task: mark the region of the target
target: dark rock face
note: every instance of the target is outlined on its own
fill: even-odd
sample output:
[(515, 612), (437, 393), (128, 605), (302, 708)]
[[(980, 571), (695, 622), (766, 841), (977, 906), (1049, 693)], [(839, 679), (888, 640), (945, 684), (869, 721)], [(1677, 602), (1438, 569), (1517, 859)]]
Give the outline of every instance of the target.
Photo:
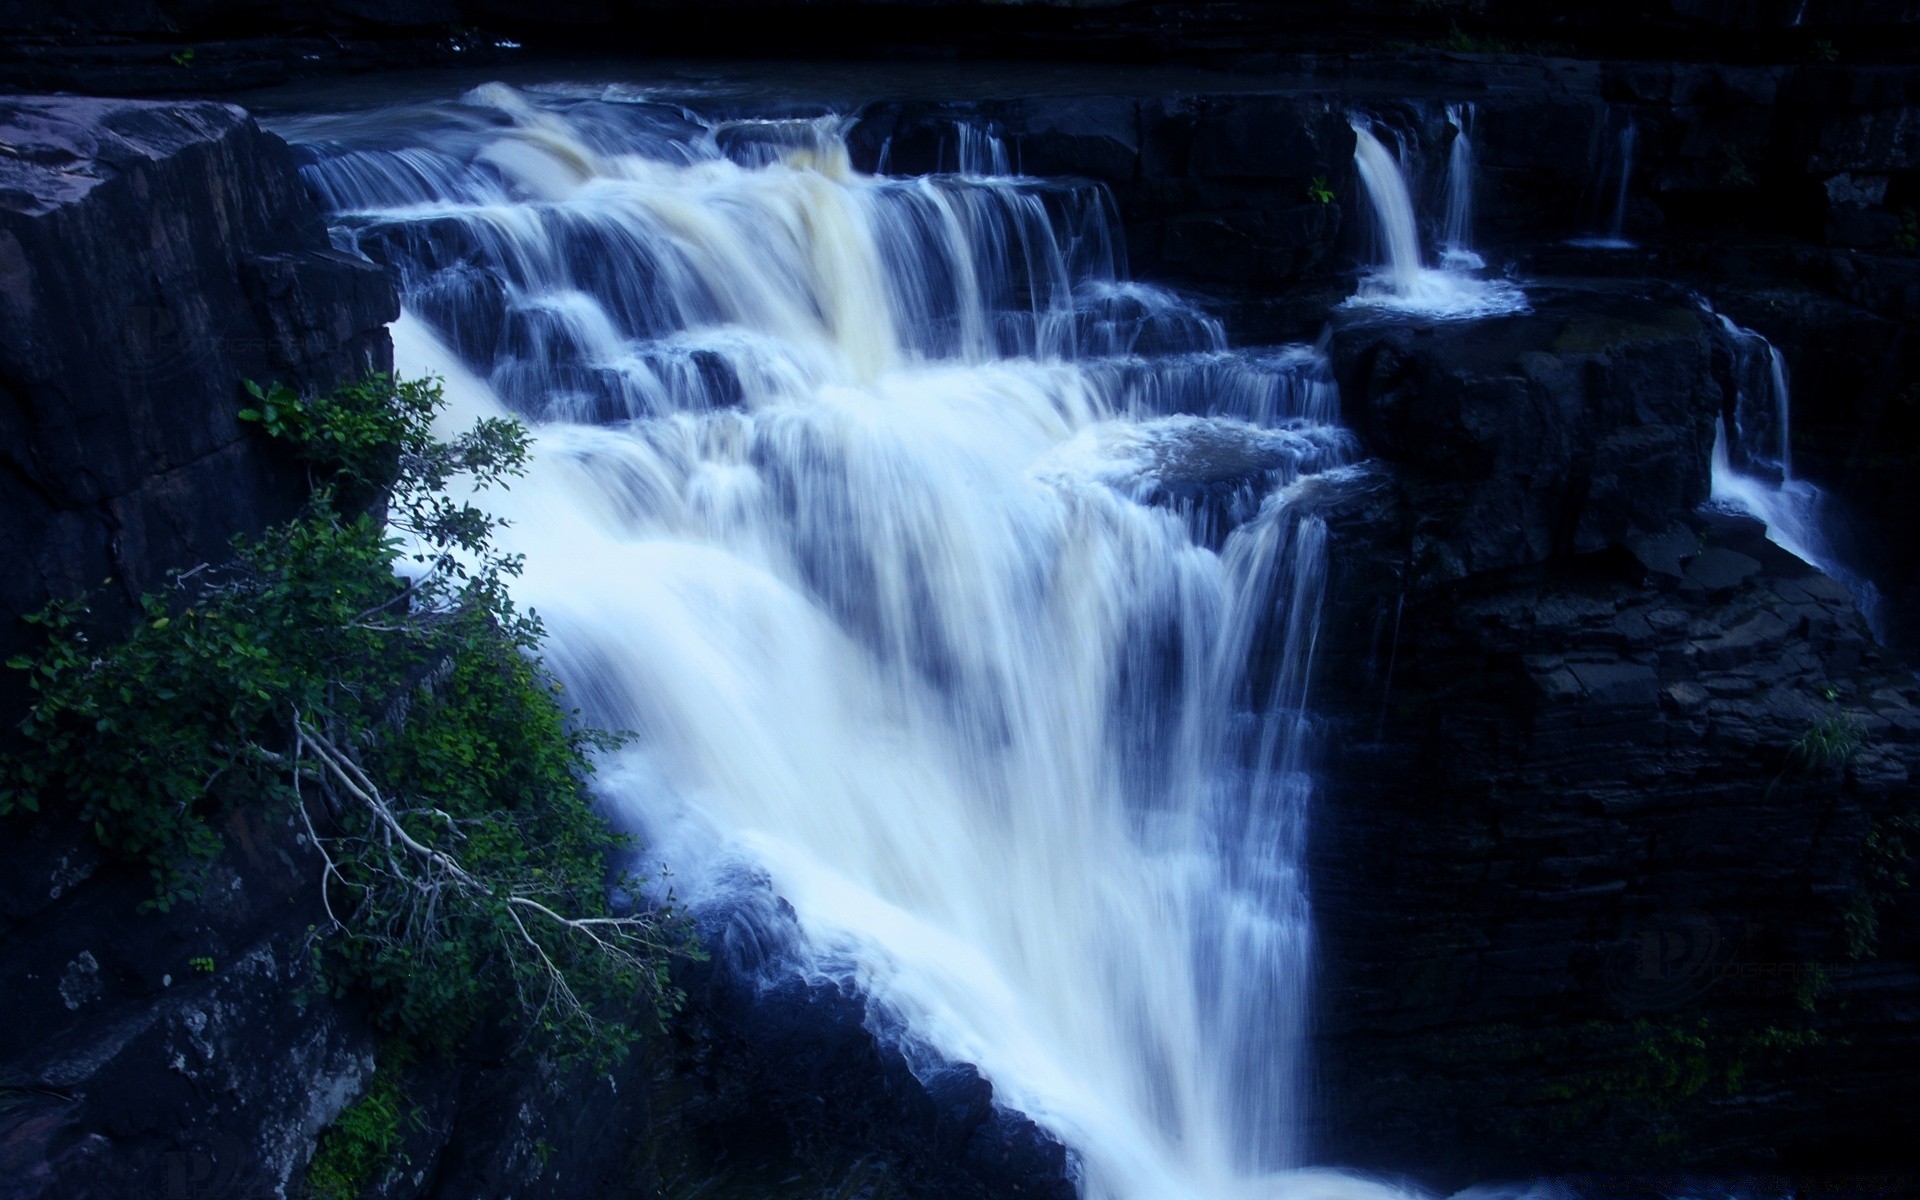
[(745, 1197), (838, 1195), (856, 1185), (875, 1195), (1074, 1200), (1065, 1148), (1023, 1115), (995, 1104), (993, 1086), (968, 1064), (942, 1064), (925, 1052), (911, 1065), (888, 1015), (851, 987), (807, 978), (795, 951), (800, 935), (792, 910), (761, 880), (720, 919), (701, 922), (701, 940), (713, 959), (683, 973), (690, 998), (689, 1012), (657, 1049), (662, 1083), (646, 1173), (663, 1191), (692, 1180)]
[(214, 870), (207, 898), (162, 917), (137, 915), (153, 886), (144, 873), (100, 862), (89, 841), (61, 836), (44, 824), (6, 849), (0, 916), (0, 976), (7, 980), (10, 1018), (0, 1040), (0, 1065), (11, 1102), (0, 1122), (0, 1196), (73, 1197), (135, 1194), (172, 1178), (186, 1195), (274, 1195), (307, 1160), (315, 1134), (357, 1095), (373, 1067), (373, 1037), (351, 1014), (317, 998), (303, 931), (321, 919), (310, 865), (292, 839), (252, 818), (237, 821), (228, 831), (236, 849)]
[(335, 252), (280, 140), (262, 132), (238, 108), (210, 103), (175, 105), (62, 98), (0, 100), (0, 313), (0, 509), (10, 516), (0, 532), (0, 551), (11, 568), (0, 579), (0, 656), (20, 646), (16, 615), (38, 609), (49, 597), (86, 595), (107, 583), (123, 603), (164, 583), (166, 570), (225, 556), (231, 537), (289, 515), (305, 495), (300, 472), (237, 421), (243, 378), (322, 386), (392, 364), (384, 325), (398, 313), (392, 286), (378, 268)]
[(1373, 452), (1393, 462), (1416, 524), (1413, 536), (1420, 574), (1427, 583), (1595, 551), (1640, 532), (1657, 532), (1704, 500), (1719, 392), (1714, 369), (1715, 338), (1706, 317), (1690, 306), (1616, 295), (1545, 297), (1531, 313), (1488, 320), (1423, 326), (1342, 316), (1330, 343), (1346, 418)]
[(1720, 404), (1718, 337), (1684, 307), (1561, 295), (1530, 316), (1463, 328), (1340, 328), (1333, 339), (1350, 417), (1385, 462), (1327, 497), (1336, 581), (1315, 703), (1331, 723), (1311, 861), (1321, 949), (1322, 1144), (1329, 1158), (1454, 1182), (1526, 1174), (1697, 1166), (1739, 1171), (1899, 1165), (1918, 1130), (1899, 1095), (1920, 1065), (1920, 950), (1911, 895), (1884, 883), (1884, 836), (1920, 799), (1920, 697), (1910, 669), (1875, 649), (1844, 588), (1767, 542), (1753, 521), (1692, 514), (1705, 488), (1707, 420)]
[(1323, 87), (1293, 90), (1164, 97), (1052, 95), (968, 103), (879, 102), (865, 107), (848, 138), (856, 167), (902, 175), (956, 169), (957, 132), (963, 125), (989, 130), (1005, 142), (1013, 166), (1025, 174), (1089, 178), (1111, 191), (1126, 234), (1126, 248), (1132, 274), (1207, 295), (1232, 314), (1237, 332), (1254, 341), (1312, 337), (1348, 266), (1351, 199), (1358, 195), (1347, 99)]

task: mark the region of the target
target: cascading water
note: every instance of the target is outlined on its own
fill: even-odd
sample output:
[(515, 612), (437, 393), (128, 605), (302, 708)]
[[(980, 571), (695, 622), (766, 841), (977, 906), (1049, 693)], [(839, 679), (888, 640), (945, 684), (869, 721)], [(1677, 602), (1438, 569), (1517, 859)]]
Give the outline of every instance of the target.
[(1450, 149), (1446, 183), (1446, 204), (1441, 249), (1442, 268), (1457, 270), (1479, 270), (1485, 267), (1485, 259), (1473, 249), (1473, 224), (1475, 165), (1471, 136), (1474, 113), (1472, 104), (1456, 104), (1447, 106), (1447, 120), (1454, 133)]
[(518, 92), (491, 84), (455, 104), (282, 122), (343, 241), (400, 268), (409, 312), (395, 331), (401, 369), (440, 372), (466, 412), (506, 407), (539, 423), (535, 468), (498, 508), (527, 564), (518, 593), (547, 619), (551, 662), (592, 721), (640, 735), (602, 769), (603, 798), (675, 870), (681, 895), (697, 912), (727, 912), (748, 877), (765, 878), (799, 915), (802, 970), (856, 983), (896, 1018), (919, 1057), (967, 1061), (1074, 1150), (1086, 1197), (1150, 1200), (1369, 1191), (1372, 1185), (1302, 1173), (1300, 1043), (1311, 942), (1300, 856), (1311, 783), (1305, 701), (1323, 590), (1326, 530), (1304, 502), (1353, 456), (1323, 359), (1307, 349), (1231, 353), (1217, 324), (1172, 294), (1129, 282), (1102, 191), (1004, 175), (1004, 155), (984, 174), (888, 179), (853, 172), (835, 119), (711, 120), (644, 94), (597, 88)]
[(1358, 291), (1348, 304), (1437, 318), (1472, 318), (1526, 310), (1525, 293), (1511, 282), (1481, 278), (1474, 274), (1485, 262), (1465, 246), (1451, 247), (1456, 216), (1463, 234), (1470, 220), (1473, 160), (1465, 128), (1458, 127), (1449, 161), (1447, 248), (1441, 269), (1425, 266), (1413, 200), (1401, 162), (1383, 145), (1369, 121), (1356, 115), (1351, 122), (1356, 138), (1355, 163), (1371, 208), (1376, 236), (1383, 250), (1381, 266), (1363, 276)]
[(1634, 248), (1634, 243), (1624, 236), (1625, 220), (1637, 138), (1637, 125), (1629, 114), (1614, 137), (1606, 137), (1605, 131), (1610, 122), (1604, 122), (1596, 132), (1598, 169), (1595, 173), (1594, 210), (1596, 216), (1604, 212), (1602, 232), (1570, 239), (1569, 244), (1588, 249), (1622, 250)]
[(1792, 463), (1789, 386), (1784, 355), (1763, 336), (1715, 313), (1735, 346), (1735, 397), (1730, 412), (1723, 414), (1716, 431), (1711, 467), (1711, 500), (1718, 506), (1749, 515), (1765, 523), (1769, 539), (1845, 585), (1878, 639), (1885, 641), (1884, 615), (1880, 612), (1880, 595), (1874, 584), (1849, 568), (1834, 545), (1829, 500), (1817, 486), (1794, 475)]

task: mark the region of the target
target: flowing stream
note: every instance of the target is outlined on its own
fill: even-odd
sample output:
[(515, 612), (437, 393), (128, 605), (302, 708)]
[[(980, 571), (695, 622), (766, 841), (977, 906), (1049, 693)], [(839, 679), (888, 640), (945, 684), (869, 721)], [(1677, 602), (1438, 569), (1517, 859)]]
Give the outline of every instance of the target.
[[(1005, 149), (978, 130), (956, 136), (958, 173), (912, 178), (865, 176), (850, 168), (839, 117), (716, 117), (639, 90), (485, 86), (456, 101), (282, 121), (343, 243), (400, 268), (408, 313), (394, 332), (401, 371), (442, 373), (460, 416), (508, 409), (538, 428), (532, 475), (491, 504), (528, 562), (517, 592), (548, 621), (551, 663), (591, 721), (639, 735), (602, 770), (604, 800), (675, 873), (678, 895), (699, 913), (725, 912), (768, 884), (798, 914), (806, 972), (860, 986), (894, 1018), (917, 1061), (964, 1060), (1071, 1148), (1084, 1196), (1134, 1200), (1368, 1193), (1372, 1184), (1304, 1171), (1302, 1038), (1312, 944), (1300, 855), (1312, 786), (1307, 688), (1325, 577), (1326, 531), (1304, 502), (1353, 458), (1324, 360), (1306, 347), (1230, 350), (1217, 323), (1177, 296), (1129, 281), (1109, 199), (1098, 188), (1010, 176)], [(1422, 269), (1396, 225), (1394, 271)]]

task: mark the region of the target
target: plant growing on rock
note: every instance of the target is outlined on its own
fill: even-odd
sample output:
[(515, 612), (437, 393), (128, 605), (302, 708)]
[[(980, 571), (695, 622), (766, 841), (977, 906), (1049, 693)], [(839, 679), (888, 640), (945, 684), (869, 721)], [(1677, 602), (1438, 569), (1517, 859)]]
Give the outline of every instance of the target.
[(413, 1056), (404, 1042), (392, 1041), (381, 1047), (375, 1072), (361, 1096), (346, 1108), (320, 1135), (305, 1175), (306, 1195), (316, 1200), (357, 1200), (398, 1157), (403, 1139), (402, 1125), (407, 1106), (401, 1079)]
[(517, 421), (485, 420), (449, 442), (433, 437), (431, 420), (444, 403), (437, 383), (376, 377), (318, 398), (258, 386), (243, 417), (294, 446), (313, 472), (314, 492), (302, 515), (237, 548), (231, 563), (180, 572), (166, 591), (147, 596), (132, 634), (109, 647), (88, 641), (79, 603), (56, 604), (35, 619), (50, 635), (43, 653), (10, 664), (28, 673), (37, 698), (21, 727), (28, 749), (0, 764), (0, 811), (46, 807), (74, 812), (102, 845), (149, 866), (161, 909), (193, 893), (200, 871), (222, 846), (215, 820), (238, 805), (288, 811), (316, 850), (328, 927), (316, 930), (315, 953), (334, 985), (368, 988), (384, 1021), (419, 1045), (445, 1045), (491, 1014), (520, 1025), (563, 1056), (617, 1057), (645, 1026), (674, 1007), (666, 964), (682, 942), (670, 917), (611, 910), (609, 864), (626, 844), (593, 810), (586, 785), (592, 752), (618, 739), (574, 726), (539, 661), (540, 621), (512, 604), (506, 586), (521, 564), (491, 544), (498, 521), (448, 489), (497, 487), (524, 470), (530, 438)]
[(1858, 722), (1848, 714), (1836, 711), (1815, 721), (1789, 748), (1788, 757), (1789, 768), (1808, 774), (1824, 774), (1843, 769), (1860, 752), (1864, 739), (1863, 732)]

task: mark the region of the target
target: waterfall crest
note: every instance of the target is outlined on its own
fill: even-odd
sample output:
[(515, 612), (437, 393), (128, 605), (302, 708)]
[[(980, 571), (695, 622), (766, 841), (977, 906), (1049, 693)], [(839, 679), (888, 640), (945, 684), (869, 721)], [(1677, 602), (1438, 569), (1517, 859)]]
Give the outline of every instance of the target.
[[(1003, 1102), (1031, 1114), (1072, 1148), (1086, 1197), (1131, 1200), (1374, 1193), (1372, 1185), (1296, 1170), (1302, 1164), (1302, 1039), (1311, 938), (1300, 859), (1312, 783), (1307, 690), (1324, 586), (1327, 535), (1310, 502), (1354, 457), (1323, 357), (1306, 348), (1232, 352), (1215, 321), (1178, 296), (1128, 280), (1110, 201), (1098, 188), (1015, 177), (990, 137), (960, 138), (961, 172), (901, 180), (851, 170), (837, 119), (719, 119), (655, 98), (581, 89), (517, 92), (494, 84), (446, 105), (284, 121), (342, 242), (399, 267), (409, 314), (395, 330), (401, 369), (439, 371), (464, 411), (512, 410), (538, 426), (534, 470), (498, 507), (527, 566), (517, 594), (546, 618), (551, 662), (590, 720), (639, 735), (602, 767), (602, 798), (676, 872), (678, 893), (717, 930), (768, 884), (798, 913), (800, 970), (862, 987), (894, 1020), (911, 1056), (977, 1063)], [(1395, 268), (1420, 278), (1417, 241), (1395, 245)]]

